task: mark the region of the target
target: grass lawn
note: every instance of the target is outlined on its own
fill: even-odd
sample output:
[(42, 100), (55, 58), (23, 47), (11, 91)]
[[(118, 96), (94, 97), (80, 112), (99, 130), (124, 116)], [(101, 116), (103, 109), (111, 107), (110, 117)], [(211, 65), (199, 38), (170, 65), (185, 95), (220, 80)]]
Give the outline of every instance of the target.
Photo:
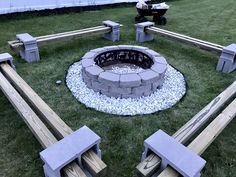
[[(84, 125), (89, 127), (102, 137), (101, 147), (104, 161), (108, 166), (108, 177), (128, 177), (135, 176), (135, 166), (139, 163), (143, 147), (143, 141), (157, 130), (162, 129), (171, 135), (190, 119), (232, 82), (236, 73), (224, 74), (215, 70), (219, 56), (161, 38), (156, 36), (154, 41), (141, 44), (135, 42), (134, 18), (137, 13), (135, 7), (121, 7), (117, 8), (86, 12), (44, 16), (30, 15), (19, 15), (13, 19), (0, 18), (0, 53), (9, 52), (7, 41), (15, 38), (15, 34), (27, 32), (32, 35), (36, 36), (78, 29), (100, 25), (102, 21), (107, 19), (117, 21), (123, 24), (120, 42), (115, 43), (106, 40), (99, 36), (83, 38), (77, 40), (49, 45), (40, 48), (41, 61), (37, 63), (28, 64), (14, 55), (17, 71), (29, 84), (53, 109), (67, 124), (75, 130)], [(151, 115), (126, 117), (111, 115), (103, 113), (87, 108), (73, 97), (64, 83), (60, 86), (56, 86), (55, 80), (65, 80), (66, 71), (70, 64), (78, 60), (90, 49), (115, 44), (130, 44), (146, 46), (157, 51), (166, 57), (167, 61), (185, 75), (188, 86), (187, 93), (183, 100), (171, 108)], [(223, 45), (228, 45), (236, 41), (236, 4), (235, 0), (224, 1), (220, 0), (182, 0), (170, 2), (171, 7), (167, 14), (168, 23), (163, 28)], [(42, 148), (21, 118), (16, 112), (2, 92), (0, 94), (0, 177), (30, 177), (43, 176), (42, 162), (39, 158), (39, 153)], [(208, 161), (206, 167), (203, 171), (203, 177), (231, 177), (236, 176), (236, 121), (234, 120), (201, 156)]]

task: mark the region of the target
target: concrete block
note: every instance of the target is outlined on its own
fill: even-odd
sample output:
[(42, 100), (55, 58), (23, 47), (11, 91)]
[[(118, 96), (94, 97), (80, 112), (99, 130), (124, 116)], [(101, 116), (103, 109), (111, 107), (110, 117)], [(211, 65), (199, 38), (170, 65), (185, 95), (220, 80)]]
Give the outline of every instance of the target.
[(154, 56), (154, 61), (157, 63), (162, 64), (166, 64), (167, 66), (167, 62), (165, 58), (161, 56), (156, 56), (155, 58)]
[(94, 59), (96, 55), (96, 54), (97, 53), (93, 52), (90, 51), (86, 53), (82, 58), (83, 59)]
[(154, 39), (154, 35), (153, 34), (149, 34), (145, 32), (145, 28), (149, 27), (154, 26), (154, 23), (150, 22), (144, 22), (142, 23), (138, 23), (136, 26), (136, 41), (139, 42), (143, 42), (150, 41)]
[(235, 70), (236, 68), (236, 44), (232, 44), (223, 48), (222, 52), (217, 65), (216, 70), (221, 71), (225, 73), (229, 73)]
[(140, 95), (141, 92), (142, 96), (144, 92), (145, 94), (147, 92), (148, 93), (152, 91), (151, 88), (152, 90), (151, 84), (147, 84), (149, 85), (145, 85), (137, 87), (132, 88), (132, 94), (133, 94), (137, 95), (135, 94)]
[(124, 88), (111, 86), (109, 89), (109, 92), (113, 93), (126, 94), (131, 94), (131, 88), (127, 88), (123, 87)]
[(39, 61), (40, 59), (39, 52), (37, 44), (36, 38), (33, 37), (27, 33), (23, 33), (25, 34), (20, 34), (16, 35), (16, 38), (21, 42), (24, 44), (24, 48), (20, 50), (20, 54), (21, 58), (22, 58), (28, 62), (30, 63), (31, 62)]
[(106, 51), (106, 49), (102, 47), (103, 48), (97, 48), (89, 51), (91, 52), (98, 53), (98, 54)]
[(119, 49), (123, 49), (132, 50), (133, 46), (131, 45), (118, 45)]
[(5, 62), (7, 62), (11, 67), (15, 69), (15, 67), (13, 63), (13, 57), (8, 53), (3, 53), (1, 54), (0, 55), (0, 63)]
[(145, 50), (149, 50), (148, 49), (147, 47), (139, 46), (133, 46), (133, 48), (132, 49), (137, 51), (144, 52)]
[(121, 98), (121, 94), (117, 93), (105, 92), (107, 91), (101, 91), (101, 93), (109, 97), (120, 98)]
[(105, 38), (114, 42), (115, 41), (119, 41), (120, 37), (120, 24), (109, 20), (105, 20), (107, 21), (103, 21), (103, 25), (106, 26), (111, 27), (111, 32), (106, 33), (104, 34), (104, 38)]
[(120, 87), (136, 87), (140, 85), (141, 85), (141, 78), (138, 74), (134, 73), (131, 73), (127, 74), (122, 74), (120, 77)]
[(231, 44), (228, 46), (224, 47), (224, 49), (223, 49), (225, 53), (228, 53), (234, 55), (236, 54), (236, 44)]
[(61, 175), (60, 170), (71, 162), (75, 160), (76, 160), (80, 167), (84, 167), (81, 161), (81, 158), (82, 154), (90, 149), (93, 149), (96, 154), (100, 157), (101, 157), (101, 150), (99, 149), (99, 145), (101, 140), (100, 137), (87, 127), (83, 125), (83, 127), (67, 136), (61, 140), (50, 146), (44, 150), (40, 152), (40, 157), (43, 161), (45, 163), (44, 166), (44, 172), (46, 177), (61, 177)]
[[(84, 81), (86, 85), (89, 89), (93, 89), (92, 85), (92, 81), (90, 80), (84, 80)], [(99, 91), (98, 90), (98, 92), (99, 92)]]
[(144, 141), (144, 144), (145, 150), (142, 156), (142, 159), (144, 159), (152, 152), (159, 156), (162, 160), (161, 162), (161, 166), (159, 172), (160, 172), (169, 165), (170, 166), (180, 173), (183, 177), (200, 177), (201, 170), (203, 169), (206, 163), (206, 161), (196, 154), (180, 143), (172, 137), (167, 134), (161, 130), (159, 130), (156, 132)]
[(152, 58), (155, 57), (160, 57), (161, 55), (153, 50), (150, 49), (142, 51), (147, 55)]
[(93, 81), (92, 84), (92, 88), (95, 90), (99, 91), (103, 91), (108, 92), (108, 86), (99, 82)]
[(105, 71), (101, 68), (95, 65), (96, 66), (90, 66), (85, 68), (85, 72), (88, 76), (89, 77), (93, 79), (97, 79), (99, 74)]
[(150, 96), (153, 92), (151, 88), (150, 90), (146, 90), (143, 94), (145, 96)]
[(162, 78), (160, 79), (156, 82), (152, 83), (152, 91), (154, 91), (155, 93), (156, 90), (161, 88), (164, 82), (164, 79)]
[(107, 71), (100, 73), (98, 79), (99, 82), (108, 84), (112, 86), (119, 86), (119, 83), (120, 75), (115, 73), (109, 72), (105, 72)]
[(159, 80), (160, 76), (158, 73), (153, 71), (154, 70), (148, 69), (144, 71), (145, 72), (138, 73), (141, 78), (142, 83), (147, 84), (155, 82)]
[(94, 66), (95, 64), (94, 60), (92, 59), (83, 59), (82, 62), (82, 67), (85, 68), (89, 66)]
[(167, 65), (166, 64), (162, 64), (154, 63), (151, 67), (151, 68), (153, 71), (158, 73), (161, 74), (165, 73), (167, 69)]
[(117, 50), (120, 50), (118, 46), (116, 45), (112, 46), (107, 46), (103, 48), (107, 51)]

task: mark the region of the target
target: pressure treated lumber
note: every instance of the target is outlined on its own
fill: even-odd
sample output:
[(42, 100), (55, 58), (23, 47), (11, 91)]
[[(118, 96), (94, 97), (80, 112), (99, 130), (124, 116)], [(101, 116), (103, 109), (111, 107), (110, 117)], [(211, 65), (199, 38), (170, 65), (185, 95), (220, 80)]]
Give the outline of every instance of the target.
[[(68, 135), (73, 132), (71, 128), (51, 109), (25, 81), (18, 75), (14, 69), (10, 67), (11, 66), (6, 63), (4, 63), (0, 65), (1, 70), (12, 83), (16, 88), (31, 104), (40, 114), (42, 117), (50, 126), (56, 133), (58, 137), (62, 138)], [(95, 175), (93, 176), (98, 176), (101, 174), (105, 173), (107, 165), (91, 150), (90, 149), (87, 157), (86, 154), (82, 155), (82, 161), (87, 164), (90, 173)]]
[[(2, 91), (8, 99), (30, 129), (36, 138), (44, 148), (46, 148), (53, 144), (57, 142), (57, 140), (44, 124), (30, 107), (20, 95), (9, 82), (3, 75), (0, 71), (0, 87)], [(73, 163), (68, 165), (63, 169), (63, 171), (68, 177), (86, 177), (86, 176), (76, 163)]]
[[(219, 111), (221, 107), (235, 95), (236, 95), (236, 81), (235, 81), (215, 98), (206, 106), (190, 120), (176, 132), (173, 136), (175, 139), (181, 143), (184, 143), (192, 137), (196, 131), (197, 131), (208, 121), (210, 117)], [(150, 177), (158, 168), (160, 164), (160, 158), (154, 154), (150, 154), (147, 158), (137, 165), (136, 170), (137, 168), (137, 174), (140, 176)]]
[[(234, 99), (234, 101), (227, 106), (226, 109), (213, 120), (197, 137), (188, 145), (188, 148), (200, 156), (210, 145), (218, 136), (225, 128), (234, 118), (236, 115), (236, 99)], [(158, 177), (177, 177), (180, 175), (175, 171), (170, 169), (172, 168), (170, 167), (166, 168)]]
[(211, 52), (215, 52), (220, 54), (222, 51), (224, 46), (223, 46), (216, 44), (201, 40), (184, 35), (172, 32), (158, 28), (154, 27), (149, 27), (148, 29), (147, 27), (145, 31), (148, 33), (157, 34), (164, 37), (181, 42), (187, 44), (195, 46), (200, 48)]
[[(106, 33), (111, 31), (111, 29), (110, 27), (102, 26), (99, 26), (95, 27), (78, 30), (61, 33), (48, 35), (36, 37), (37, 45), (40, 46), (46, 44), (50, 43), (48, 42), (53, 42), (57, 41), (73, 39), (79, 37), (91, 35), (100, 34)], [(17, 51), (23, 48), (24, 44), (18, 40), (14, 40), (16, 41), (9, 41), (8, 43), (10, 46), (12, 50)]]

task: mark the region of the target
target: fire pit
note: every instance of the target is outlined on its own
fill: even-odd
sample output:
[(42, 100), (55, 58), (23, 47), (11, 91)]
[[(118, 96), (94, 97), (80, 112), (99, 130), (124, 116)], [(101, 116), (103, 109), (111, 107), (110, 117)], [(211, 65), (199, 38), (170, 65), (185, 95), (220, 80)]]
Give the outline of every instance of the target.
[[(167, 69), (167, 63), (164, 57), (156, 52), (145, 47), (136, 46), (128, 45), (120, 45), (116, 46), (112, 46), (100, 48), (95, 49), (88, 52), (82, 57), (82, 77), (87, 87), (95, 91), (110, 97), (121, 98), (137, 98), (143, 96), (149, 96), (162, 86), (164, 79), (165, 73)], [(125, 66), (130, 66), (129, 72), (118, 72), (111, 68), (115, 67), (121, 68)]]

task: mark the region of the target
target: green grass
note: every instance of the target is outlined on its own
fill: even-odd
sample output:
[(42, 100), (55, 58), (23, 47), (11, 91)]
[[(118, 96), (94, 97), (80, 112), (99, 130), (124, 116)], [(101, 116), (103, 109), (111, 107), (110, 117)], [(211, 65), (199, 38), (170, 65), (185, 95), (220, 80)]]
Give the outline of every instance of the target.
[[(104, 161), (108, 166), (108, 177), (126, 177), (135, 176), (135, 167), (140, 161), (144, 140), (158, 129), (162, 129), (171, 135), (199, 111), (217, 95), (225, 89), (233, 80), (235, 73), (224, 74), (215, 70), (219, 56), (161, 38), (156, 36), (154, 41), (141, 44), (135, 42), (134, 18), (137, 13), (135, 7), (120, 7), (104, 10), (44, 16), (28, 15), (20, 15), (12, 19), (0, 18), (0, 53), (9, 52), (7, 41), (15, 38), (15, 34), (26, 32), (36, 36), (100, 25), (101, 21), (109, 19), (123, 23), (121, 38), (119, 42), (114, 43), (104, 39), (99, 36), (83, 38), (47, 46), (40, 48), (41, 61), (37, 63), (29, 64), (14, 55), (17, 71), (65, 122), (75, 130), (84, 125), (89, 127), (102, 137), (101, 147)], [(76, 101), (64, 83), (60, 86), (56, 86), (55, 80), (65, 80), (66, 71), (70, 64), (80, 59), (88, 50), (102, 46), (116, 44), (131, 44), (147, 46), (159, 52), (166, 57), (169, 63), (178, 69), (185, 75), (188, 86), (187, 93), (183, 100), (171, 108), (152, 115), (126, 117), (111, 115), (103, 113), (87, 108), (82, 104)], [(170, 1), (171, 7), (166, 16), (168, 20), (167, 25), (163, 28), (223, 45), (227, 45), (236, 41), (236, 9), (235, 0), (224, 1), (220, 0), (202, 0), (196, 1), (192, 0)], [(42, 163), (38, 156), (42, 148), (20, 117), (2, 93), (0, 93), (0, 176), (5, 177), (22, 176), (26, 177), (43, 176)], [(231, 177), (236, 176), (236, 122), (234, 120), (204, 153), (203, 157), (208, 161), (206, 167), (203, 171), (203, 177)]]

